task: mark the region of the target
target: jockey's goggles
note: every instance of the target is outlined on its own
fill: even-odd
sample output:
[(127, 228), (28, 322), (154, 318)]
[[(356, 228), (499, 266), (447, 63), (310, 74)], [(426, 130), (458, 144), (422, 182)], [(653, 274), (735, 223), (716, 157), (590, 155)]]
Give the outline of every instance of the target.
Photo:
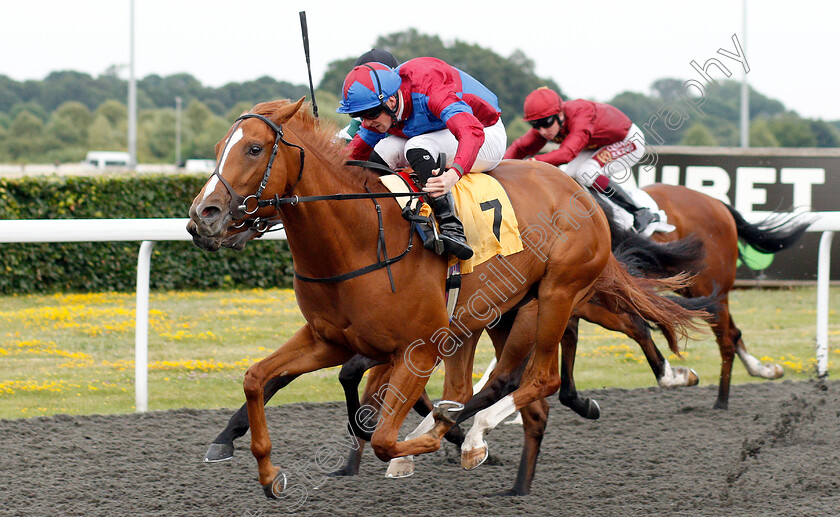
[(348, 114), (353, 118), (358, 118), (370, 120), (379, 117), (383, 110), (383, 105), (381, 104), (362, 111)]
[(529, 124), (535, 129), (548, 128), (553, 124), (557, 117), (556, 115), (551, 115), (551, 116), (535, 120), (528, 121)]

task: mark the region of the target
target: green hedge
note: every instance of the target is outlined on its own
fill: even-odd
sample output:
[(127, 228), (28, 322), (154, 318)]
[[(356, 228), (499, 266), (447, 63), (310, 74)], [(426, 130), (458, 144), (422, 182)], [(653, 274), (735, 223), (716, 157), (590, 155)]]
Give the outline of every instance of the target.
[[(207, 180), (204, 175), (135, 175), (129, 176), (79, 177), (32, 177), (16, 179), (0, 178), (0, 219), (186, 218), (191, 201)], [(135, 289), (139, 242), (103, 242), (97, 243), (22, 244), (0, 244), (0, 293), (131, 291)], [(285, 241), (253, 241), (241, 253), (226, 249), (213, 253), (200, 250), (191, 243), (163, 241), (155, 244), (151, 267), (151, 288), (156, 289), (188, 289), (284, 286), (291, 285), (292, 261)]]

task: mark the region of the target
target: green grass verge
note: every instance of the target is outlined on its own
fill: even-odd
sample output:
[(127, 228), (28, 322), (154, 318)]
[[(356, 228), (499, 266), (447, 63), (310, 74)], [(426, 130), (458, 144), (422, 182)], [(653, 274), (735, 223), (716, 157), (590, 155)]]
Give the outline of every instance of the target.
[[(121, 413), (134, 411), (134, 294), (117, 293), (0, 296), (0, 418), (18, 418), (57, 414)], [(304, 323), (291, 290), (270, 289), (199, 292), (152, 292), (150, 303), (149, 356), (149, 409), (237, 407), (243, 403), (242, 380), (246, 368), (288, 338)], [(814, 377), (815, 307), (817, 291), (813, 288), (766, 290), (738, 290), (731, 294), (731, 308), (750, 352), (761, 360), (783, 364), (788, 379), (803, 380)], [(583, 323), (575, 373), (579, 390), (609, 387), (637, 388), (656, 385), (639, 347), (625, 336)], [(337, 367), (302, 376), (278, 394), (271, 404), (342, 399)], [(686, 345), (683, 362), (697, 371), (703, 384), (717, 384), (720, 368), (719, 352), (710, 332)], [(492, 347), (485, 335), (478, 347), (474, 379), (478, 379), (492, 356)], [(736, 362), (732, 383), (767, 382), (749, 377), (741, 364)], [(428, 383), (431, 397), (440, 397), (443, 375), (437, 370)], [(840, 305), (840, 289), (831, 289), (831, 307)], [(669, 357), (662, 335), (654, 334), (661, 351)], [(830, 325), (830, 340), (840, 334), (840, 325)], [(833, 349), (829, 355), (831, 371), (839, 354)], [(680, 364), (679, 358), (670, 357), (671, 364)]]

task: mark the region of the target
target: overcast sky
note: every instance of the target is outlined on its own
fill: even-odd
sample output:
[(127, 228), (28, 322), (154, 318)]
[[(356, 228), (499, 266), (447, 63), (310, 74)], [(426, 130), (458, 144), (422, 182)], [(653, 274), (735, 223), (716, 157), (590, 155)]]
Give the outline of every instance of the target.
[[(661, 77), (703, 80), (690, 64), (717, 57), (738, 81), (743, 77), (742, 65), (716, 52), (721, 48), (734, 53), (733, 34), (742, 42), (750, 70), (747, 76), (750, 86), (806, 117), (840, 120), (837, 58), (840, 42), (836, 24), (840, 17), (840, 3), (823, 0), (748, 0), (746, 37), (742, 25), (742, 0), (706, 0), (699, 2), (656, 0), (460, 2), (434, 0), (379, 2), (308, 0), (135, 0), (135, 75), (190, 73), (208, 87), (249, 80), (265, 75), (297, 84), (308, 83), (298, 12), (307, 11), (313, 79), (317, 85), (330, 61), (357, 56), (370, 48), (378, 36), (415, 28), (422, 33), (437, 35), (446, 42), (458, 40), (486, 47), (507, 58), (517, 48), (534, 61), (538, 75), (554, 79), (571, 97), (605, 101), (624, 90), (648, 93), (651, 82)], [(78, 70), (97, 76), (114, 64), (129, 63), (129, 0), (75, 0), (5, 1), (0, 2), (0, 74), (17, 80), (40, 79), (57, 70)], [(722, 77), (720, 70), (712, 68), (712, 77)]]

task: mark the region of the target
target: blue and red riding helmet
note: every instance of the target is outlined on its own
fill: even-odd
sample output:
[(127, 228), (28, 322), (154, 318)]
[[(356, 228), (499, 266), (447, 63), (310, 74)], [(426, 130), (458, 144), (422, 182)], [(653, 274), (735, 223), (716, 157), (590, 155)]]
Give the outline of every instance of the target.
[(392, 69), (381, 63), (374, 62), (357, 66), (346, 76), (342, 90), (342, 98), (336, 112), (345, 114), (358, 113), (380, 105), (384, 105), (385, 101), (397, 92), (402, 82), (401, 76)]

